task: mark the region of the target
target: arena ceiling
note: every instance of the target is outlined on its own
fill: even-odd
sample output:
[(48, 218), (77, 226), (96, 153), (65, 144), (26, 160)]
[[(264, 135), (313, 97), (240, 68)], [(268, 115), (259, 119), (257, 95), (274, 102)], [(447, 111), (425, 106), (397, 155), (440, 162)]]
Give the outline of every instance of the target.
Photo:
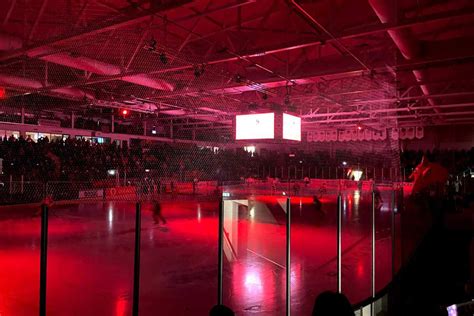
[(304, 129), (345, 127), (363, 124), (368, 126), (473, 124), (474, 117), (474, 2), (469, 0), (220, 0), (5, 0), (0, 2), (0, 86), (7, 90), (3, 102), (5, 106), (22, 102), (38, 111), (51, 110), (66, 112), (83, 108), (129, 108), (143, 117), (181, 123), (183, 128), (229, 130), (234, 114), (280, 110), (295, 112), (302, 116)]

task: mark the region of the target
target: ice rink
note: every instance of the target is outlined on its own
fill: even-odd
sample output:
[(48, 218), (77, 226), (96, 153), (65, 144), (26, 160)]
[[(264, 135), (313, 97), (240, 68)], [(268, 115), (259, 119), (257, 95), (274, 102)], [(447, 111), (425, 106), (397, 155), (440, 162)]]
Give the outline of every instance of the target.
[[(134, 238), (135, 230), (135, 201), (79, 201), (68, 203), (58, 203), (50, 209), (49, 228), (47, 291), (47, 315), (131, 315), (132, 298)], [(168, 224), (154, 225), (150, 201), (144, 201), (142, 206), (140, 308), (141, 315), (205, 315), (216, 302), (217, 280), (218, 199), (213, 197), (162, 197), (162, 212)], [(224, 212), (224, 304), (231, 306), (238, 315), (283, 315), (285, 308), (285, 274), (286, 219), (284, 205), (286, 197), (267, 194), (241, 194), (246, 191), (243, 187), (238, 199), (226, 201)], [(311, 196), (295, 196), (291, 200), (291, 310), (296, 315), (309, 315), (317, 294), (325, 290), (337, 290), (337, 206), (335, 194), (324, 194), (322, 211), (317, 212)], [(7, 206), (0, 209), (0, 316), (34, 315), (38, 312), (39, 275), (40, 219), (37, 206)], [(342, 207), (342, 290), (354, 304), (371, 296), (371, 194), (352, 190), (344, 192)], [(392, 278), (392, 235), (390, 191), (382, 191), (384, 203), (380, 211), (376, 211), (376, 291), (383, 289)]]

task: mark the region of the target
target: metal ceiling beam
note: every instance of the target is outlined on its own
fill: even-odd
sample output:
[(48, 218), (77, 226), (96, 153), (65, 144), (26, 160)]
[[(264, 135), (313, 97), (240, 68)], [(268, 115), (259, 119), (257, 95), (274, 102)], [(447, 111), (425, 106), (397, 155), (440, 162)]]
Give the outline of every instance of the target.
[[(435, 15), (433, 21), (428, 18), (421, 18), (415, 22), (408, 22), (402, 25), (392, 26), (383, 25), (369, 31), (363, 31), (359, 33), (344, 35), (338, 38), (339, 39), (353, 38), (387, 31), (388, 30), (414, 26), (417, 25), (427, 23), (458, 17), (462, 17), (474, 15), (474, 11), (465, 11), (461, 12), (457, 12), (453, 15), (442, 15), (444, 16)], [(321, 44), (321, 41), (314, 41), (295, 45), (282, 47), (270, 50), (262, 51), (243, 55), (244, 58), (250, 58), (259, 57), (270, 54), (274, 54), (279, 52), (305, 48)], [(128, 75), (141, 74), (141, 72), (127, 72), (126, 74), (114, 76), (110, 76), (89, 81), (82, 81), (74, 83), (69, 83), (68, 86), (77, 86), (119, 80), (124, 75)], [(172, 67), (151, 72), (147, 72), (147, 74), (160, 74), (188, 69), (192, 69), (193, 65), (184, 65), (186, 66)], [(410, 67), (422, 67), (424, 64), (434, 62), (432, 61), (426, 62), (420, 61), (412, 63), (405, 63), (400, 66), (401, 70), (409, 70)], [(227, 58), (219, 59), (207, 62), (208, 65), (216, 64), (239, 60), (239, 57), (229, 57)], [(379, 69), (375, 69), (375, 71), (387, 71), (383, 67)], [(318, 77), (324, 77), (327, 75), (322, 75)], [(358, 71), (362, 74), (364, 71)]]
[(322, 31), (332, 40), (331, 43), (333, 44), (337, 44), (336, 48), (339, 47), (352, 57), (355, 61), (361, 65), (365, 70), (370, 71), (370, 67), (350, 50), (343, 44), (342, 44), (340, 39), (337, 38), (330, 32), (317, 20), (310, 14), (300, 5), (294, 0), (287, 0), (287, 2), (290, 6), (294, 7), (297, 12), (305, 17), (309, 21), (310, 25), (318, 30)]
[[(387, 123), (389, 124), (384, 124), (383, 128), (392, 127), (401, 127), (424, 126), (440, 126), (465, 125), (474, 122), (474, 117), (472, 118), (464, 118), (466, 119), (458, 118), (448, 118), (443, 121), (437, 121), (429, 124), (429, 125), (425, 123), (418, 120), (411, 121), (407, 120), (399, 122), (393, 124)], [(340, 124), (333, 124), (330, 129), (332, 129), (356, 127), (360, 123), (355, 121), (353, 122), (344, 124), (338, 123)], [(368, 122), (364, 123), (365, 126), (376, 128), (380, 128), (380, 123), (372, 122), (374, 123)], [(317, 131), (321, 130), (321, 126), (313, 127), (309, 126), (305, 126), (305, 131)]]
[(465, 116), (470, 115), (474, 116), (474, 111), (464, 111), (460, 112), (438, 113), (423, 113), (403, 115), (380, 116), (370, 117), (358, 117), (342, 119), (330, 120), (327, 119), (325, 120), (310, 121), (302, 122), (306, 125), (311, 124), (323, 124), (349, 122), (353, 122), (357, 123), (362, 122), (376, 120), (386, 120), (391, 119), (396, 120), (400, 120), (408, 118), (413, 119), (418, 119), (424, 117), (437, 117), (441, 114), (444, 116), (456, 116), (460, 115)]
[[(414, 112), (419, 110), (423, 110), (432, 109), (432, 106), (419, 106), (417, 107), (407, 107), (395, 108), (377, 109), (354, 111), (339, 112), (317, 113), (313, 113), (300, 116), (303, 118), (308, 118), (331, 117), (338, 116), (361, 115), (367, 115), (371, 113), (385, 113), (408, 112)], [(439, 109), (461, 108), (464, 107), (474, 107), (473, 101), (468, 103), (458, 103), (453, 104), (439, 105)], [(447, 113), (442, 112), (438, 115), (443, 115)]]
[(8, 22), (12, 12), (16, 4), (17, 0), (12, 0), (10, 6), (4, 19), (3, 23), (4, 27)]
[(36, 30), (40, 20), (46, 8), (48, 1), (49, 0), (43, 0), (42, 4), (39, 11), (34, 23), (29, 34), (26, 42), (29, 43), (30, 43)]
[(121, 21), (104, 22), (102, 25), (97, 25), (92, 29), (76, 33), (69, 34), (57, 37), (48, 42), (44, 42), (39, 45), (32, 45), (6, 54), (0, 57), (0, 61), (6, 60), (23, 56), (32, 50), (53, 45), (57, 45), (66, 43), (70, 41), (79, 41), (86, 37), (93, 36), (101, 33), (136, 24), (147, 20), (156, 14), (163, 11), (169, 10), (176, 7), (191, 3), (193, 0), (180, 0), (171, 2), (163, 6), (159, 10), (151, 11), (143, 11), (138, 14), (135, 14)]
[(448, 93), (436, 94), (424, 95), (414, 96), (410, 96), (398, 98), (392, 98), (364, 100), (351, 101), (349, 99), (350, 105), (357, 105), (373, 103), (393, 103), (399, 101), (420, 100), (434, 98), (440, 98), (461, 97), (465, 97), (474, 96), (474, 91), (470, 91), (466, 92), (462, 92)]
[[(361, 37), (384, 32), (391, 30), (406, 28), (424, 24), (437, 22), (451, 19), (467, 17), (468, 16), (474, 16), (474, 11), (456, 11), (451, 14), (437, 15), (429, 16), (416, 19), (407, 20), (403, 23), (397, 25), (391, 24), (387, 24), (379, 25), (375, 27), (371, 27), (367, 30), (362, 30), (342, 35), (336, 38), (338, 40), (343, 40)], [(242, 55), (245, 58), (254, 58), (286, 51), (301, 49), (320, 45), (323, 43), (319, 40), (287, 46), (283, 46), (276, 48), (262, 51), (260, 50), (255, 52)], [(147, 74), (162, 74), (164, 73), (180, 71), (193, 68), (193, 65), (183, 65), (185, 66), (172, 67), (150, 72)], [(206, 64), (211, 65), (235, 61), (240, 60), (241, 58), (233, 56), (230, 57), (207, 61)], [(112, 76), (91, 81), (92, 84), (120, 79), (120, 76)], [(424, 65), (423, 60), (415, 63), (406, 63), (398, 67), (405, 69), (414, 66), (421, 67)], [(199, 38), (191, 39), (190, 42), (208, 37), (206, 34)], [(256, 20), (264, 17), (259, 17), (254, 19)], [(140, 74), (138, 73), (131, 73), (131, 75), (136, 74)], [(230, 28), (234, 28), (238, 26), (232, 26)], [(326, 43), (331, 41), (330, 38)], [(222, 32), (221, 30), (216, 33)], [(3, 59), (1, 56), (0, 61)]]

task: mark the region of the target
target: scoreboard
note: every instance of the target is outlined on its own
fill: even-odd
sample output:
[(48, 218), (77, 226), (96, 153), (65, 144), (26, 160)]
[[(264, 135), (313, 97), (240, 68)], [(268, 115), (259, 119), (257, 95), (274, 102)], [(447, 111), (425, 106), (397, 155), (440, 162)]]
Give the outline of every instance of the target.
[(235, 129), (235, 140), (282, 140), (301, 141), (301, 118), (296, 116), (285, 113), (261, 113), (257, 114), (236, 115), (234, 123)]

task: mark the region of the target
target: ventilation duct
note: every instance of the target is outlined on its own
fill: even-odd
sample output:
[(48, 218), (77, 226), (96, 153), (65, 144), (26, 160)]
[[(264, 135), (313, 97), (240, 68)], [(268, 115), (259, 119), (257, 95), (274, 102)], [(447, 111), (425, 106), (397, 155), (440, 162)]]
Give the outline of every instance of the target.
[[(41, 89), (45, 87), (41, 82), (36, 80), (22, 77), (0, 74), (0, 83), (8, 87), (19, 90), (37, 90)], [(47, 92), (48, 96), (49, 95), (59, 96), (66, 99), (78, 100), (86, 98), (87, 99), (96, 99), (92, 95), (81, 90), (77, 88), (59, 88), (57, 89), (53, 89)]]
[[(76, 56), (72, 54), (64, 52), (57, 52), (57, 49), (49, 47), (44, 47), (31, 50), (26, 55), (31, 58), (36, 58), (56, 64), (105, 76), (119, 76), (122, 72), (121, 67), (83, 56)], [(153, 78), (145, 74), (141, 74), (137, 75), (126, 76), (116, 79), (139, 85), (154, 89), (168, 91), (174, 91), (174, 86), (170, 83), (161, 79)], [(9, 50), (21, 48), (22, 42), (20, 39), (4, 34), (0, 34), (0, 50), (8, 51)]]
[[(406, 28), (387, 30), (389, 35), (400, 51), (404, 58), (408, 60), (418, 58), (421, 53), (421, 47), (420, 43), (413, 34), (410, 29)], [(397, 9), (395, 1), (385, 0), (368, 0), (371, 6), (381, 22), (385, 24), (391, 24), (395, 25), (397, 21)], [(414, 70), (413, 73), (418, 82), (422, 82), (426, 81), (426, 72), (423, 70)], [(419, 86), (424, 96), (428, 96), (433, 93), (428, 86), (423, 84)], [(433, 99), (428, 97), (429, 104), (434, 107), (434, 110), (438, 113), (439, 111)]]

